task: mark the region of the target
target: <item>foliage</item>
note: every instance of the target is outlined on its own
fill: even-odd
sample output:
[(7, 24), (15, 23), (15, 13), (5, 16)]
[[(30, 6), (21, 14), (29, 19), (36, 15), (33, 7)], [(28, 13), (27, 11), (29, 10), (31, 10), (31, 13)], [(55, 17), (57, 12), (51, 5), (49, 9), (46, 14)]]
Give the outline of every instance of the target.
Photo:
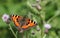
[[(30, 18), (31, 19), (32, 19), (38, 23), (37, 27), (38, 25), (41, 30), (39, 31), (36, 30), (36, 28), (32, 28), (28, 30), (23, 33), (21, 33), (17, 32), (17, 30), (13, 23), (11, 22), (10, 24), (15, 33), (17, 33), (17, 36), (16, 34), (17, 38), (60, 38), (60, 23), (59, 25), (60, 21), (60, 0), (41, 0), (39, 1), (39, 5), (41, 5), (41, 9), (37, 9), (36, 7), (32, 7), (32, 4), (37, 4), (36, 0), (0, 0), (0, 38), (15, 38), (11, 31), (10, 29), (9, 31), (9, 26), (4, 22), (3, 22), (1, 18), (2, 18), (2, 15), (6, 13), (7, 14), (11, 15), (12, 14), (13, 14), (17, 15), (15, 14), (22, 16), (26, 16)], [(51, 24), (51, 29), (48, 30), (50, 31), (46, 34), (44, 31), (45, 29), (43, 25), (46, 23)], [(31, 35), (33, 34), (31, 32), (34, 30), (35, 31), (35, 35)]]

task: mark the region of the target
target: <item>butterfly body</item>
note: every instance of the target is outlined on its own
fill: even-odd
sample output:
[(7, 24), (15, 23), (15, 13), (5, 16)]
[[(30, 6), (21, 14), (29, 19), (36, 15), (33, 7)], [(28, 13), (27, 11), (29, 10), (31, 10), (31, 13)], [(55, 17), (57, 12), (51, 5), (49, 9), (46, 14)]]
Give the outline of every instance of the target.
[(18, 30), (22, 30), (20, 29), (24, 30), (29, 29), (31, 27), (36, 26), (36, 23), (32, 20), (28, 19), (30, 18), (25, 18), (21, 16), (13, 15), (12, 14), (11, 18), (15, 25), (18, 29)]

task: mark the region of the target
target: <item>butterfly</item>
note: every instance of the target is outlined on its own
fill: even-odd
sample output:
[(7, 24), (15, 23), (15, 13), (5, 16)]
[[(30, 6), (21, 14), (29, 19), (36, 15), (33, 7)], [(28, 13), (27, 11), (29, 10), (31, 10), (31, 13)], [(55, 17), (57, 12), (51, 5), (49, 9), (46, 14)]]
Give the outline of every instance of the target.
[(12, 15), (11, 18), (16, 27), (17, 27), (18, 31), (20, 31), (20, 32), (28, 29), (37, 25), (38, 24), (34, 21), (28, 18), (17, 15)]

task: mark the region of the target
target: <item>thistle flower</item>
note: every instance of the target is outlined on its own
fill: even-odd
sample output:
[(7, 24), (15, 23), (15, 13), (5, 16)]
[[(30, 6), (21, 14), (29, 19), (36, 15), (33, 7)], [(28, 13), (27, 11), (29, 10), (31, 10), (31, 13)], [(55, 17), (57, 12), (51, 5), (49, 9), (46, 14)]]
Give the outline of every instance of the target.
[(5, 14), (2, 16), (2, 20), (7, 23), (9, 23), (10, 22), (9, 17), (10, 19), (9, 15)]
[(44, 26), (46, 29), (50, 29), (51, 27), (51, 25), (49, 24), (44, 24)]

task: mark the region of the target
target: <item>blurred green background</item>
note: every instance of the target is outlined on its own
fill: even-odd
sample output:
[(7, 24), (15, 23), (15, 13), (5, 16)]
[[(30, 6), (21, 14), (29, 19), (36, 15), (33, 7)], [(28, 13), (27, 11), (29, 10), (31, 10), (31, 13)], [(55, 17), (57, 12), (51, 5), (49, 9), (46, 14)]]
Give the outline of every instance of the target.
[[(60, 38), (60, 0), (40, 0), (39, 3), (40, 4), (42, 9), (40, 10), (39, 10), (34, 7), (32, 7), (32, 4), (36, 4), (36, 0), (0, 0), (0, 38), (15, 38), (11, 31), (10, 32), (9, 27), (4, 21), (3, 23), (2, 16), (2, 15), (6, 13), (7, 14), (12, 15), (10, 14), (15, 14), (16, 16), (16, 14), (21, 16), (25, 16), (25, 15), (29, 17), (29, 18), (37, 21), (39, 27), (43, 30), (43, 25), (45, 25), (41, 22), (45, 21), (47, 23), (51, 24), (51, 28), (52, 27), (49, 31), (47, 35), (46, 33), (46, 37), (45, 34), (42, 35), (43, 32), (39, 31), (39, 32), (35, 30), (37, 29), (31, 29), (24, 32), (24, 37), (20, 35), (23, 35), (20, 33), (18, 33), (17, 37), (20, 38)], [(12, 27), (15, 33), (17, 30), (12, 22), (10, 24)], [(35, 31), (35, 35), (33, 35), (31, 34), (31, 30), (34, 30)], [(41, 16), (42, 16), (42, 17), (41, 18)]]

